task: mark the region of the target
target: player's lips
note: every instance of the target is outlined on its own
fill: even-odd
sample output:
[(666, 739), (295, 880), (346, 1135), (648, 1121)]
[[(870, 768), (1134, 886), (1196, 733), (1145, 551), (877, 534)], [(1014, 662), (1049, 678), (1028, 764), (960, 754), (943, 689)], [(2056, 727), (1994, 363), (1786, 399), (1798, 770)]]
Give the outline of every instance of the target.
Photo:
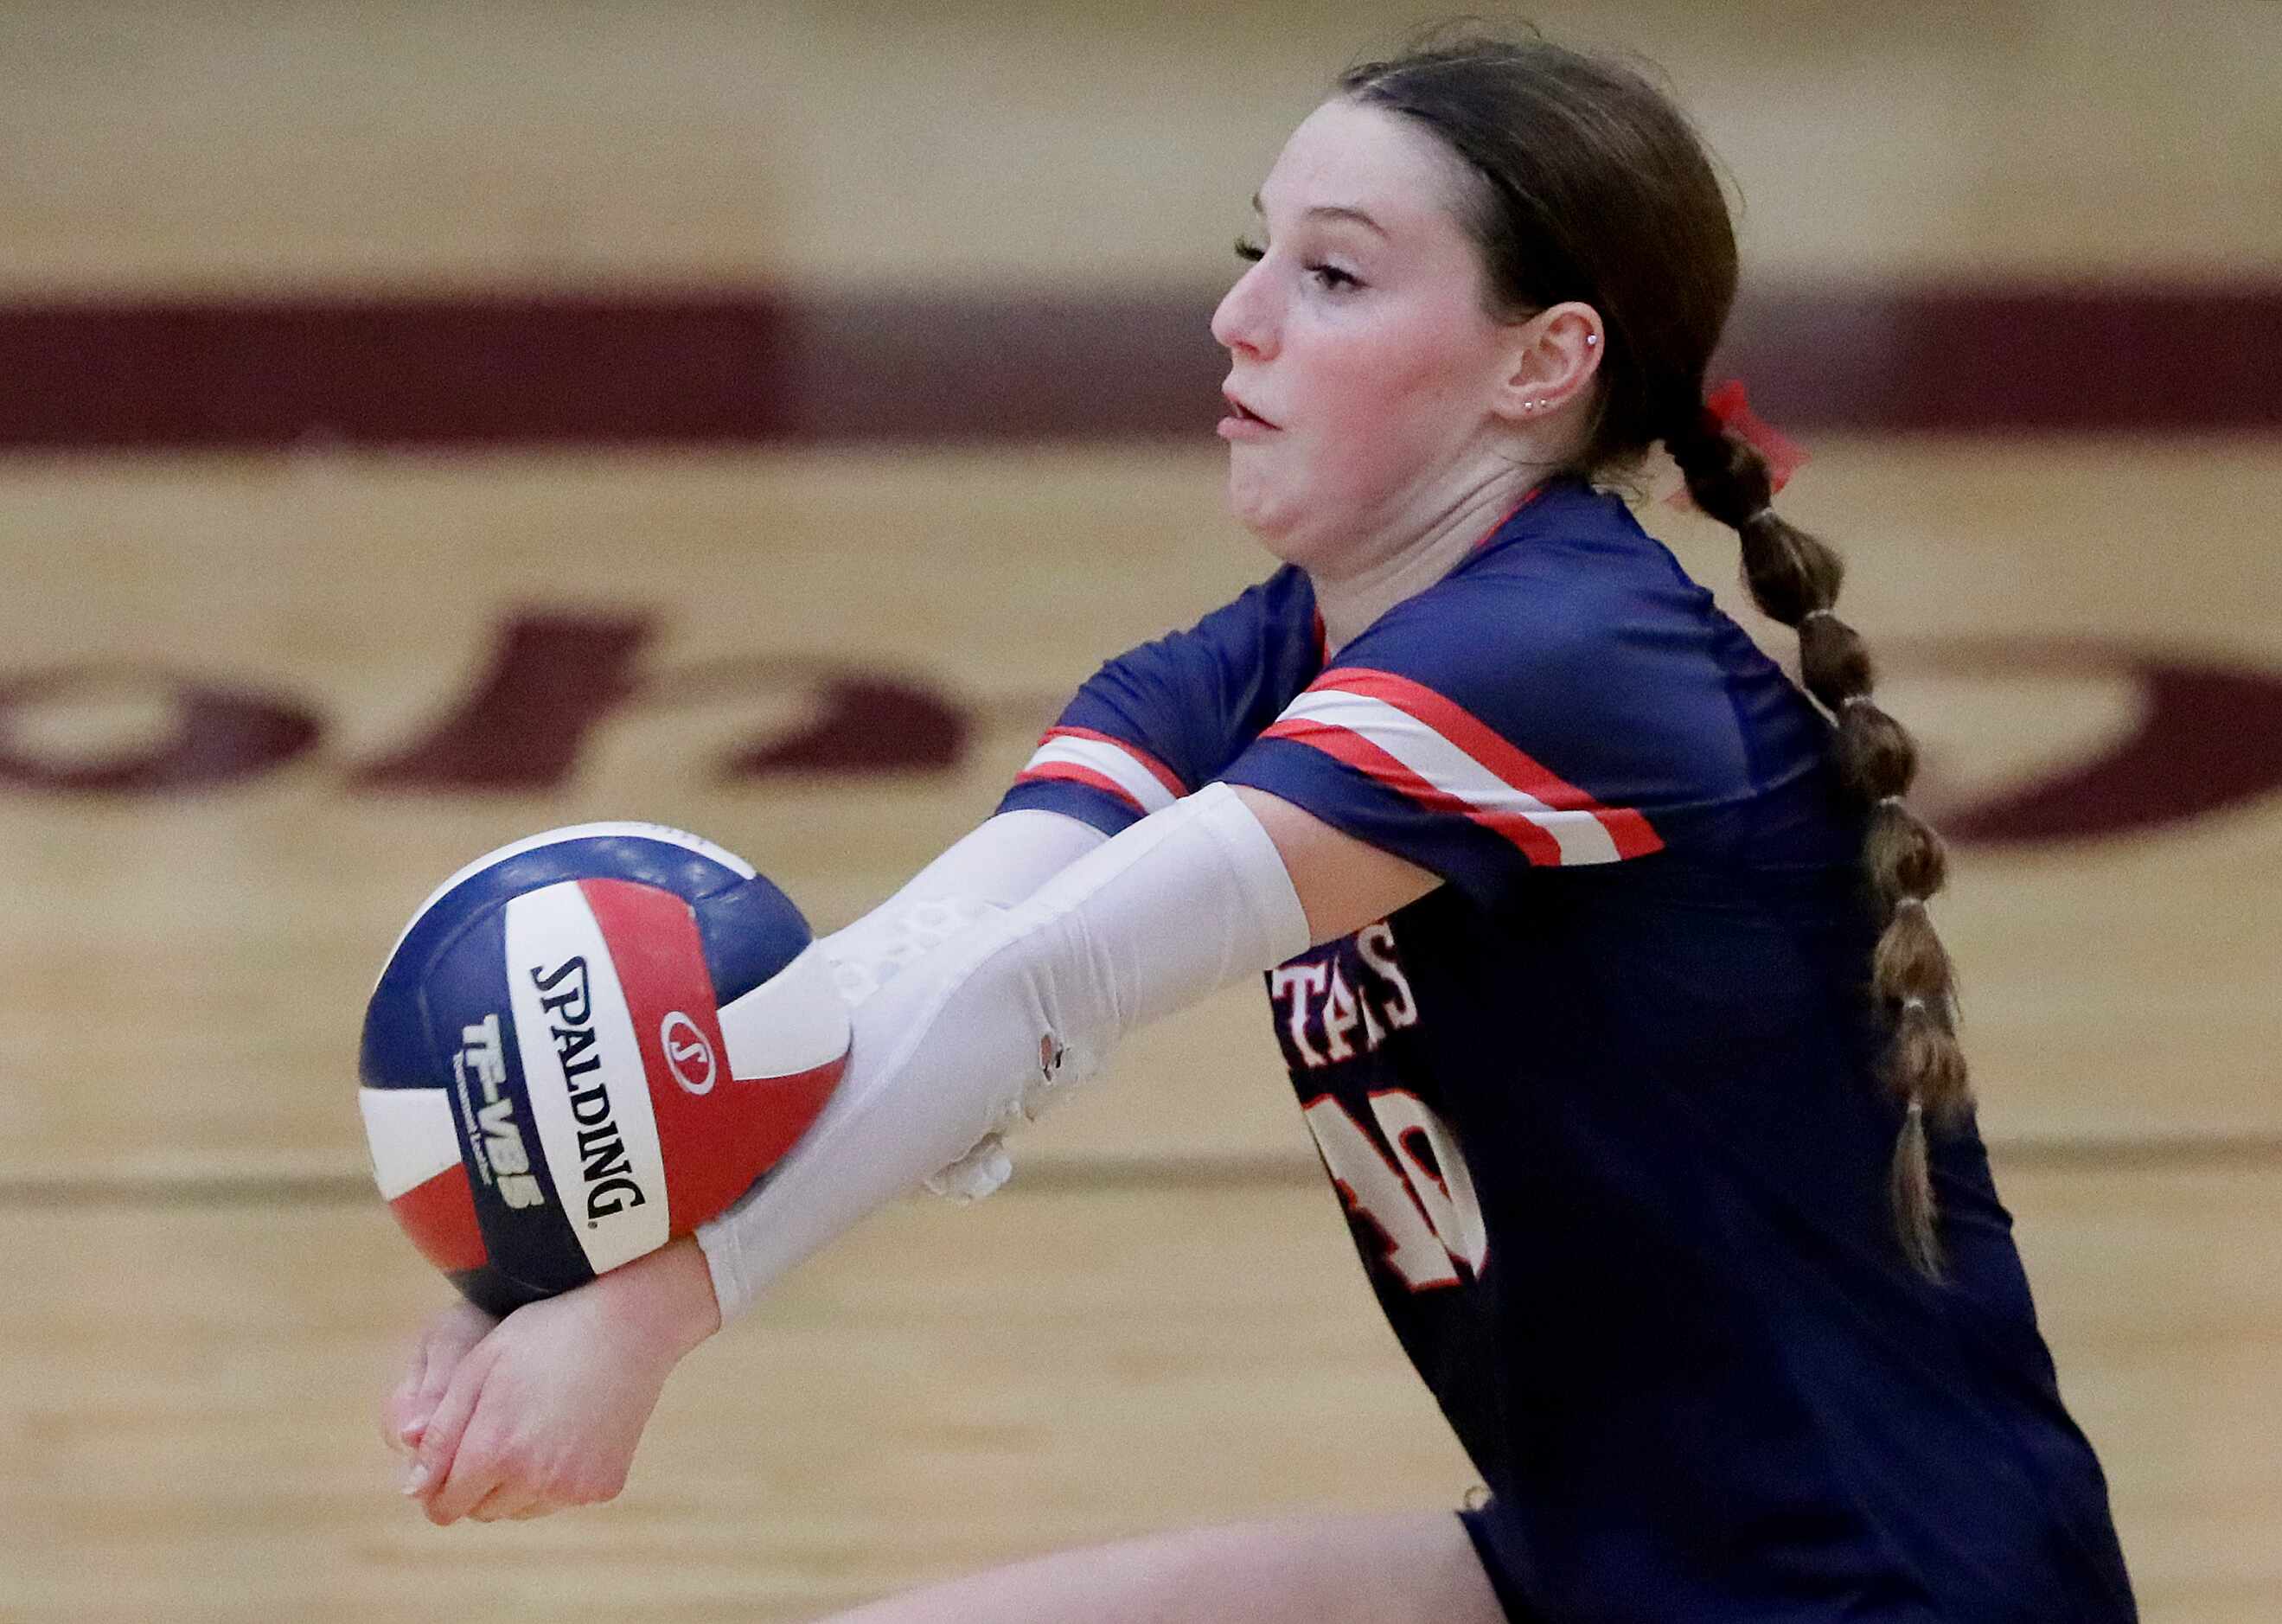
[(1278, 426), (1253, 410), (1230, 390), (1223, 388), (1223, 397), (1233, 409), (1232, 415), (1222, 418), (1218, 426), (1218, 432), (1222, 438), (1229, 439), (1252, 439), (1277, 431)]

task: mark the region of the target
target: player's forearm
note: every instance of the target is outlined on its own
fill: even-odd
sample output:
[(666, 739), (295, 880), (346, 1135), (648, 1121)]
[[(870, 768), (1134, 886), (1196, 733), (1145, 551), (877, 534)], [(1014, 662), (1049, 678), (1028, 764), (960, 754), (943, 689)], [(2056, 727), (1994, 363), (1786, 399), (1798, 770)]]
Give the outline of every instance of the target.
[(666, 1365), (674, 1363), (720, 1328), (722, 1317), (706, 1258), (694, 1237), (686, 1236), (602, 1274), (587, 1289), (606, 1290), (614, 1295), (613, 1319), (638, 1331)]
[(940, 896), (972, 896), (1004, 907), (1026, 899), (1052, 876), (1109, 838), (1089, 824), (1060, 812), (1031, 809), (1000, 812), (984, 821), (924, 867), (891, 900), (920, 901)]
[(827, 954), (836, 964), (865, 965), (908, 950), (928, 934), (926, 908), (943, 903), (971, 913), (975, 903), (1007, 908), (1033, 894), (1047, 880), (1106, 839), (1101, 832), (1074, 818), (1041, 810), (1021, 810), (995, 815), (953, 843), (883, 902), (842, 929), (821, 938)]
[(1088, 1076), (1127, 1032), (1306, 948), (1307, 921), (1271, 840), (1232, 792), (1217, 786), (1149, 818), (1067, 866), (1020, 905), (978, 924), (908, 967), (858, 1008), (849, 1068), (815, 1125), (758, 1188), (701, 1232), (724, 1318), (857, 1219), (967, 1154), (980, 1140), (1034, 1112), (1049, 1090)]

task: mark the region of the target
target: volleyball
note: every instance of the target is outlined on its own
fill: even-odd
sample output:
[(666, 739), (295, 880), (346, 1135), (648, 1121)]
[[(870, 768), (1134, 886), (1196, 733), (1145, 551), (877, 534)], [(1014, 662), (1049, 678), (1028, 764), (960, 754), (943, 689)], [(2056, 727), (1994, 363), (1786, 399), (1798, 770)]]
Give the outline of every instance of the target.
[(555, 828), (489, 852), (450, 877), (419, 907), (391, 951), (368, 1004), (360, 1051), (360, 1103), (378, 1190), (418, 1250), (476, 1304), (495, 1314), (564, 1291), (690, 1232), (730, 1205), (790, 1148), (823, 1107), (844, 1066), (850, 1035), (845, 1003), (799, 909), (749, 864), (697, 836), (660, 826), (621, 821)]

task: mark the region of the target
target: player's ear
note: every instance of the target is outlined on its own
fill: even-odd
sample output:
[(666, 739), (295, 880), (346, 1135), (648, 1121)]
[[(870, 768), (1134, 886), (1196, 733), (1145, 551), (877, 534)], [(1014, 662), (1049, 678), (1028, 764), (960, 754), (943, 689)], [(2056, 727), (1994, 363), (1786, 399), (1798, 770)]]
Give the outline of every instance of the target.
[(1599, 312), (1580, 301), (1568, 301), (1554, 306), (1506, 329), (1505, 365), (1493, 408), (1499, 416), (1519, 424), (1545, 420), (1591, 387), (1606, 340)]

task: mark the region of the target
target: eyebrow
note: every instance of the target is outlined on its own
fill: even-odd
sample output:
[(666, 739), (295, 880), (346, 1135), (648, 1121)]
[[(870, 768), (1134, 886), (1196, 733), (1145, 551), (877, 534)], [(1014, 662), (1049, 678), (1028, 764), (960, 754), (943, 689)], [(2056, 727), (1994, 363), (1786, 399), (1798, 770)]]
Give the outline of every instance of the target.
[[(1383, 237), (1390, 236), (1385, 228), (1362, 209), (1344, 206), (1321, 205), (1308, 209), (1302, 218), (1318, 218), (1354, 222)], [(1259, 193), (1255, 192), (1251, 200), (1254, 213), (1265, 214)]]

